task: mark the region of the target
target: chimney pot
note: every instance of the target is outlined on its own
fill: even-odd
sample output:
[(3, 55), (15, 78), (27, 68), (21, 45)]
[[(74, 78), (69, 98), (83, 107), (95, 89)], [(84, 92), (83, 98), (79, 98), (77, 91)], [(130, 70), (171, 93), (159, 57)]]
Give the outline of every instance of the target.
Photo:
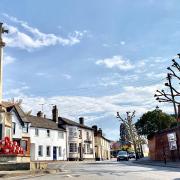
[(84, 125), (84, 117), (80, 117), (79, 119), (79, 123), (82, 125)]

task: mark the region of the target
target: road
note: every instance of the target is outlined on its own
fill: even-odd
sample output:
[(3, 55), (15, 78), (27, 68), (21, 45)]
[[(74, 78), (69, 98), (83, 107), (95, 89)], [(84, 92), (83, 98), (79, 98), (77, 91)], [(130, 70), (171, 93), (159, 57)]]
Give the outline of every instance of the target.
[(89, 163), (72, 163), (68, 162), (62, 163), (64, 162), (50, 164), (51, 169), (52, 168), (60, 168), (64, 171), (57, 174), (50, 174), (42, 176), (31, 177), (29, 176), (25, 177), (11, 178), (9, 179), (17, 179), (42, 180), (51, 179), (56, 180), (60, 179), (65, 180), (131, 180), (129, 179), (138, 180), (180, 180), (180, 169), (176, 168), (172, 168), (153, 166), (143, 165), (139, 165), (135, 164), (131, 161), (127, 162), (125, 161), (117, 162), (114, 160), (110, 160), (112, 161), (108, 161)]

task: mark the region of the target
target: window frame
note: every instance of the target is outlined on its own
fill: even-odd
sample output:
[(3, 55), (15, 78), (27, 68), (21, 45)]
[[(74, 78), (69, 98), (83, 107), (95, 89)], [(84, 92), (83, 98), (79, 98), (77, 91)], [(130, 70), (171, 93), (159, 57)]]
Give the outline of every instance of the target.
[[(38, 148), (38, 155), (39, 157), (43, 157), (43, 145), (39, 145)], [(40, 152), (41, 152), (41, 153), (40, 154)]]
[(39, 136), (39, 129), (37, 128), (35, 128), (35, 136)]
[[(46, 155), (47, 157), (51, 157), (51, 146), (46, 146)], [(49, 149), (49, 150), (48, 151), (48, 149)], [(48, 154), (48, 152), (49, 152), (49, 153)]]
[(14, 122), (12, 122), (12, 130), (14, 136), (16, 133), (16, 123)]
[(60, 139), (64, 139), (64, 132), (62, 131), (58, 131), (58, 138)]
[(77, 153), (78, 152), (77, 143), (69, 143), (69, 152), (72, 153)]
[(29, 123), (24, 123), (24, 126), (22, 128), (23, 133), (28, 133), (29, 127)]

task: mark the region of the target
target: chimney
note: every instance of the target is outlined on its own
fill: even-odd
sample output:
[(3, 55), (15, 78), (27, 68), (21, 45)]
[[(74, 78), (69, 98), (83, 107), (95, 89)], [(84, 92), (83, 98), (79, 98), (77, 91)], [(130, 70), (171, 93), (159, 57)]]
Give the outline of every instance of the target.
[(97, 125), (93, 125), (92, 128), (93, 130), (94, 128), (94, 132), (97, 132)]
[(98, 133), (97, 129), (98, 129), (97, 125), (93, 125), (92, 128), (94, 131), (94, 135), (97, 136), (97, 131)]
[(102, 129), (100, 127), (98, 131), (99, 136), (102, 136)]
[(80, 117), (79, 119), (79, 123), (82, 125), (84, 125), (84, 117)]
[(58, 123), (58, 110), (56, 104), (54, 107), (53, 105), (52, 114), (52, 120), (57, 123)]
[(178, 105), (178, 113), (177, 122), (180, 122), (180, 105)]
[(37, 116), (38, 117), (43, 117), (43, 113), (40, 111), (38, 111)]

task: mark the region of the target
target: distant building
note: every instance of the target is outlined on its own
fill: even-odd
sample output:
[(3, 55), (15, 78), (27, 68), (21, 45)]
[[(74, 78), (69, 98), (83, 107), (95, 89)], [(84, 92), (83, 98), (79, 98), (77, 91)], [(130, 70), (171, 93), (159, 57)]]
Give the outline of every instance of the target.
[(111, 158), (110, 153), (110, 143), (111, 141), (104, 137), (102, 133), (102, 131), (99, 127), (99, 131), (96, 125), (95, 125), (91, 127), (94, 129), (95, 146), (95, 156), (96, 160), (107, 160)]
[(65, 118), (59, 117), (58, 121), (60, 126), (62, 127), (66, 130), (67, 134), (67, 159), (70, 160), (85, 160), (83, 159), (89, 160), (93, 160), (95, 159), (94, 140), (94, 130), (90, 127), (86, 126), (84, 123), (84, 119), (83, 117), (79, 118), (79, 123), (76, 122)]

